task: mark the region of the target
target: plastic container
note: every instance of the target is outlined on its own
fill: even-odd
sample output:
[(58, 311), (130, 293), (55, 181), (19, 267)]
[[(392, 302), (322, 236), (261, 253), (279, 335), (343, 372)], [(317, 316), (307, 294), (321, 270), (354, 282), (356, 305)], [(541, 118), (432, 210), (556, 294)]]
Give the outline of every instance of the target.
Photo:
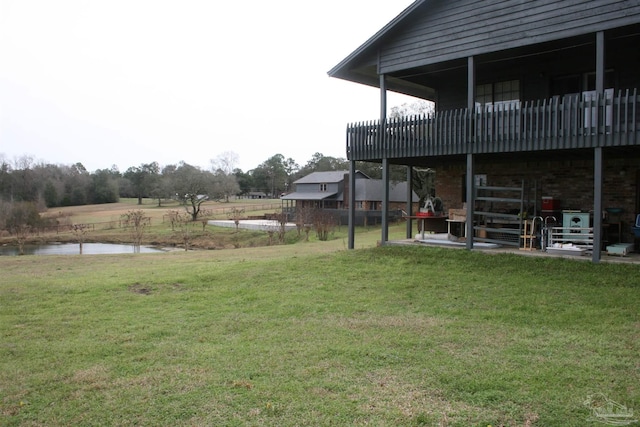
[(555, 211), (560, 210), (560, 200), (552, 197), (542, 197), (542, 210), (545, 211)]

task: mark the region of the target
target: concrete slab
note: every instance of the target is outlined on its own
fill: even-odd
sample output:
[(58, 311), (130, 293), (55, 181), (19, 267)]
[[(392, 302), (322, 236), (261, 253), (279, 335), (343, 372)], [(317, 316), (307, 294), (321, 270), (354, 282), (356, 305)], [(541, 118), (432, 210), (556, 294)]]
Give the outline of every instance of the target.
[[(417, 242), (434, 245), (439, 245), (453, 247), (466, 247), (466, 242), (462, 241), (458, 241), (456, 237), (445, 233), (441, 233), (425, 234), (423, 239), (421, 233), (416, 235), (415, 240)], [(501, 246), (493, 243), (475, 242), (473, 243), (474, 248), (498, 248)]]

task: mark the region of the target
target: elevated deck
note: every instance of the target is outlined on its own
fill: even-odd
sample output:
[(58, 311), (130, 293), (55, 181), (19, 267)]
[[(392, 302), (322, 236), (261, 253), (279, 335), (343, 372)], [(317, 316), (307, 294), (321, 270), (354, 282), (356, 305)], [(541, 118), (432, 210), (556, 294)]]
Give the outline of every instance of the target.
[(391, 120), (385, 122), (375, 121), (350, 124), (347, 129), (347, 156), (349, 160), (362, 161), (379, 161), (384, 158), (391, 159), (406, 159), (474, 154), (526, 152), (640, 145), (640, 97), (635, 89), (599, 96), (595, 95), (582, 99), (570, 96), (534, 101), (512, 103), (477, 107), (474, 112), (464, 109), (438, 112), (432, 115), (415, 116)]

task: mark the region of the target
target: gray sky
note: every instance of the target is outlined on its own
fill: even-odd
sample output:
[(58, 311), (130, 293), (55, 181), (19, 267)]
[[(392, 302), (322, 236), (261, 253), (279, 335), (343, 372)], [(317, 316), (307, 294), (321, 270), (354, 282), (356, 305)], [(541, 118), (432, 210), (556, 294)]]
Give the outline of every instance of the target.
[[(302, 167), (316, 151), (333, 157), (345, 157), (345, 128), (347, 123), (375, 119), (379, 114), (379, 90), (327, 77), (327, 72), (414, 1), (410, 0), (325, 0), (317, 3), (298, 0), (247, 1), (191, 0), (0, 0), (0, 155), (11, 161), (22, 155), (34, 156), (35, 160), (59, 164), (83, 163), (89, 171), (117, 166), (120, 170), (154, 161), (164, 165), (185, 162), (208, 169), (210, 160), (229, 150), (239, 154), (238, 168), (248, 171), (276, 153), (295, 159)], [(389, 95), (390, 107), (407, 102), (406, 97)]]

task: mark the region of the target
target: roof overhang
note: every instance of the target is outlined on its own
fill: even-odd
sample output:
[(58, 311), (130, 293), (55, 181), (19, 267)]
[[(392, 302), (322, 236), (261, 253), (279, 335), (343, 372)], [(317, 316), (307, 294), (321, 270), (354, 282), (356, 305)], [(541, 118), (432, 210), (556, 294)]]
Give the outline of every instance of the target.
[[(417, 0), (397, 16), (328, 72), (328, 76), (374, 87), (380, 88), (380, 81), (378, 67), (378, 51), (384, 40), (391, 32), (415, 10), (428, 0)], [(413, 83), (405, 79), (396, 78), (388, 74), (385, 79), (387, 90), (434, 101), (436, 94), (434, 89), (426, 86)]]
[(281, 197), (281, 199), (286, 200), (323, 200), (335, 196), (338, 192), (293, 192)]

